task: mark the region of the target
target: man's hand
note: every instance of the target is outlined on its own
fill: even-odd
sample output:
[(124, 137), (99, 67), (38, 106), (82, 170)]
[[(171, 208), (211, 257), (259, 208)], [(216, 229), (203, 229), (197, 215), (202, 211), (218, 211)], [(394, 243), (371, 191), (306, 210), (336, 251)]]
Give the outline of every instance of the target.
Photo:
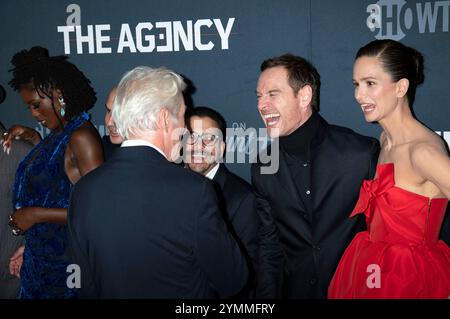
[(3, 151), (9, 155), (11, 148), (13, 139), (22, 139), (28, 141), (34, 145), (36, 145), (40, 142), (41, 138), (38, 132), (31, 128), (25, 126), (19, 125), (14, 125), (8, 129), (0, 138), (3, 146)]
[(9, 267), (10, 271), (10, 274), (20, 278), (20, 272), (23, 261), (24, 246), (20, 246), (18, 249), (10, 259)]

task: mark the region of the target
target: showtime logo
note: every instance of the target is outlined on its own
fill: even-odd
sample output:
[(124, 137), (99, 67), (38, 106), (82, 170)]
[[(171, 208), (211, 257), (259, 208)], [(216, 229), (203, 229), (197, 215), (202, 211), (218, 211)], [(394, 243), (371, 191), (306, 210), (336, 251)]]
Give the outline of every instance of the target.
[(426, 33), (449, 32), (449, 23), (450, 1), (435, 1), (419, 2), (414, 4), (401, 0), (381, 0), (374, 4), (368, 5), (366, 10), (369, 15), (366, 21), (367, 27), (373, 32), (378, 29), (379, 30), (375, 37), (377, 39), (391, 39), (399, 41), (406, 36), (406, 32), (410, 31), (422, 34)]

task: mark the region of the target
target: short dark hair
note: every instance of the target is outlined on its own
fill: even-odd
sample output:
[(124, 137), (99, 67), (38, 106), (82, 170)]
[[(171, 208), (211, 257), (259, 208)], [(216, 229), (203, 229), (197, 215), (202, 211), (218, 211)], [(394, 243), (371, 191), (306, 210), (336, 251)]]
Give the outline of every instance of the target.
[(315, 67), (307, 60), (299, 56), (295, 56), (291, 54), (285, 54), (280, 56), (271, 58), (266, 60), (262, 63), (260, 69), (262, 73), (266, 69), (280, 66), (285, 68), (288, 73), (288, 82), (296, 95), (300, 89), (306, 85), (311, 85), (313, 97), (312, 95), (311, 105), (313, 110), (318, 112), (320, 109), (320, 76)]
[(187, 110), (185, 116), (186, 124), (188, 129), (191, 131), (190, 123), (189, 119), (193, 116), (203, 117), (207, 117), (213, 120), (217, 125), (222, 134), (223, 140), (225, 143), (226, 141), (226, 130), (227, 126), (226, 122), (224, 118), (220, 113), (213, 109), (209, 107), (203, 106), (198, 106), (200, 107), (195, 107)]
[(376, 57), (381, 63), (384, 70), (391, 75), (392, 79), (396, 82), (403, 78), (409, 79), (409, 86), (407, 94), (407, 98), (410, 106), (413, 105), (417, 86), (424, 82), (424, 61), (422, 54), (415, 49), (404, 45), (400, 42), (388, 39), (383, 40), (375, 40), (360, 48), (357, 53), (355, 59), (366, 56), (369, 57)]
[(31, 84), (41, 97), (41, 92), (51, 99), (53, 98), (51, 92), (52, 89), (59, 89), (62, 93), (66, 106), (64, 119), (70, 120), (84, 111), (91, 109), (97, 100), (95, 91), (90, 84), (90, 80), (73, 64), (67, 61), (68, 56), (56, 56), (50, 57), (47, 49), (42, 47), (33, 47), (29, 50), (23, 50), (15, 54), (11, 61), (14, 67), (10, 70), (13, 74), (13, 78), (9, 83), (14, 90), (19, 91), (21, 87)]

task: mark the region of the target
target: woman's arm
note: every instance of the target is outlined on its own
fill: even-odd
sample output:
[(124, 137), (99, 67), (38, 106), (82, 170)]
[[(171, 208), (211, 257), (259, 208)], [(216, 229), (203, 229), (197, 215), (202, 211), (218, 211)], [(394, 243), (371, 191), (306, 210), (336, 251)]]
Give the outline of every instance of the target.
[(97, 131), (92, 125), (87, 125), (79, 128), (71, 136), (66, 153), (66, 174), (74, 185), (80, 178), (101, 165), (104, 161), (102, 143)]
[[(75, 184), (80, 178), (99, 166), (103, 163), (103, 153), (100, 140), (94, 128), (89, 126), (84, 126), (75, 131), (71, 137), (64, 157), (69, 158), (66, 168), (66, 173), (70, 180)], [(67, 209), (63, 208), (24, 207), (17, 210), (10, 218), (10, 226), (24, 232), (37, 223), (44, 223), (67, 224)]]

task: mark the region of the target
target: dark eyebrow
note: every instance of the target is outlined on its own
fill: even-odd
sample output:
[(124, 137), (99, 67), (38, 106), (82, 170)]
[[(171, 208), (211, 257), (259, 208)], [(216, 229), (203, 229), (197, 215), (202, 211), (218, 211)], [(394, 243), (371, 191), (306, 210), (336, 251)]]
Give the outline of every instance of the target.
[[(273, 89), (271, 91), (270, 89), (267, 93), (269, 94), (274, 93), (278, 93), (282, 91), (279, 89)], [(255, 92), (256, 95), (261, 94), (259, 95), (263, 94), (257, 91), (255, 91)]]
[(365, 77), (361, 79), (362, 81), (371, 80), (376, 80), (376, 78), (371, 76), (367, 77)]

